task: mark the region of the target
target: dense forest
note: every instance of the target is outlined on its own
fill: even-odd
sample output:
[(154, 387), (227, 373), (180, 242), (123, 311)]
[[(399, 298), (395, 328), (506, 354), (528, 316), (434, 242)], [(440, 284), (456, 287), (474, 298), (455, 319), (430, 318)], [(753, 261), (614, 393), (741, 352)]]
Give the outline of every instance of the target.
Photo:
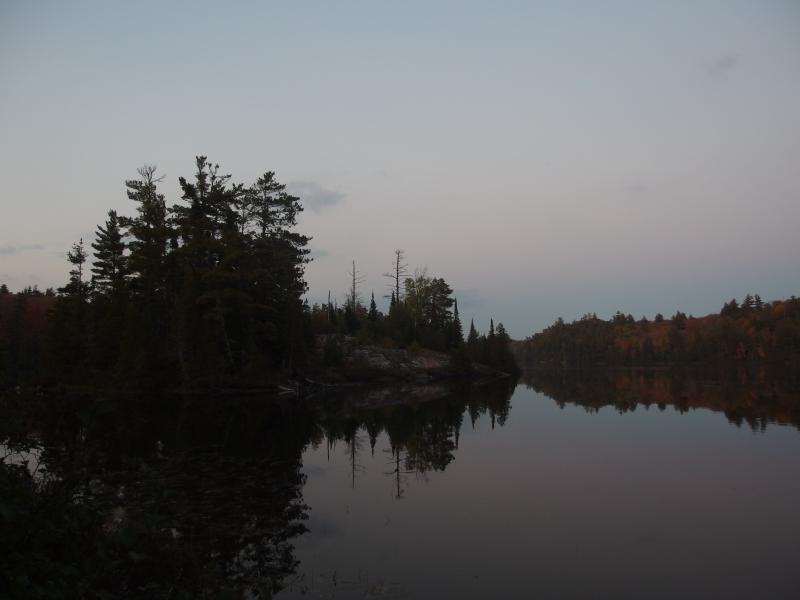
[(131, 217), (110, 210), (89, 245), (80, 239), (66, 255), (70, 266), (68, 283), (56, 290), (28, 288), (13, 294), (4, 283), (0, 289), (0, 387), (40, 384), (118, 384), (153, 387), (263, 386), (294, 375), (315, 364), (315, 339), (323, 333), (333, 346), (341, 336), (352, 336), (361, 342), (408, 349), (425, 348), (452, 353), (454, 366), (467, 373), (473, 361), (511, 370), (516, 368), (508, 347), (509, 337), (502, 325), (491, 322), (488, 334), (479, 336), (472, 324), (466, 341), (451, 285), (423, 270), (409, 275), (402, 250), (396, 251), (387, 278), (391, 288), (388, 313), (379, 311), (373, 293), (367, 305), (360, 290), (363, 279), (354, 262), (345, 302), (309, 306), (305, 300), (304, 266), (309, 260), (308, 237), (295, 230), (302, 204), (268, 171), (252, 185), (237, 183), (202, 156), (197, 158), (193, 178), (179, 178), (181, 198), (169, 207), (158, 186), (163, 182), (152, 165), (140, 168), (138, 179), (126, 181), (127, 195), (135, 209)]
[(719, 313), (697, 318), (678, 312), (669, 320), (658, 314), (652, 321), (645, 318), (638, 320), (619, 312), (608, 321), (591, 314), (569, 324), (559, 319), (551, 326), (523, 341), (514, 344), (515, 355), (526, 368), (582, 368), (632, 366), (695, 365), (715, 367), (729, 367), (767, 366), (796, 374), (800, 363), (800, 298), (763, 302), (758, 295), (747, 295), (740, 304), (735, 299), (724, 304)]

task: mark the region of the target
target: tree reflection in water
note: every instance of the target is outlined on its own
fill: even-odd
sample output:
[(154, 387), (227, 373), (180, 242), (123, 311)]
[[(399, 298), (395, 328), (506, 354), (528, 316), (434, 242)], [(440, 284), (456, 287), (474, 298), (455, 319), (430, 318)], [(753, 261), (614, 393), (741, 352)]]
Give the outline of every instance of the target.
[(646, 408), (657, 406), (661, 411), (670, 406), (683, 413), (691, 409), (704, 409), (724, 413), (730, 422), (740, 426), (746, 423), (754, 430), (764, 430), (769, 423), (790, 424), (800, 429), (800, 387), (790, 379), (770, 378), (750, 379), (710, 378), (701, 374), (673, 373), (638, 370), (598, 370), (581, 372), (571, 371), (545, 371), (524, 374), (522, 381), (527, 386), (550, 397), (561, 406), (572, 404), (584, 407), (588, 411), (596, 411), (603, 407), (613, 407), (622, 412), (633, 411), (639, 406)]
[(2, 469), (3, 509), (1, 550), (7, 558), (0, 569), (10, 597), (89, 597), (175, 598), (216, 597), (226, 591), (256, 598), (272, 597), (296, 566), (291, 539), (303, 532), (307, 509), (302, 503), (301, 453), (312, 426), (300, 410), (289, 416), (285, 407), (251, 400), (195, 398), (65, 397), (3, 398), (4, 414), (9, 415), (0, 433), (15, 452), (31, 444), (30, 424), (37, 424), (36, 443), (49, 476), (45, 483), (34, 481), (4, 461)]
[[(385, 461), (378, 466), (396, 500), (408, 496), (408, 477), (426, 478), (430, 472), (445, 471), (457, 457), (462, 427), (473, 427), (484, 416), (493, 429), (507, 423), (515, 380), (503, 380), (485, 386), (400, 388), (361, 391), (304, 399), (169, 397), (3, 397), (0, 433), (7, 455), (0, 470), (3, 493), (0, 497), (0, 551), (5, 558), (0, 568), (0, 596), (63, 597), (202, 598), (229, 592), (232, 597), (268, 598), (294, 580), (298, 569), (294, 546), (312, 509), (303, 504), (302, 455), (311, 448), (332, 449), (344, 443), (349, 464), (349, 487), (357, 489), (380, 438), (386, 440)], [(742, 386), (636, 372), (605, 373), (579, 377), (562, 373), (529, 375), (523, 382), (553, 398), (558, 405), (575, 404), (594, 412), (607, 405), (624, 412), (643, 407), (703, 408), (724, 413), (731, 422), (761, 430), (773, 421), (800, 427), (798, 391), (775, 383)], [(34, 473), (22, 465), (23, 459), (38, 460), (45, 466)]]
[(449, 387), (434, 386), (368, 390), (336, 398), (327, 398), (324, 410), (317, 410), (318, 426), (330, 450), (340, 441), (346, 442), (351, 472), (351, 486), (355, 488), (358, 475), (365, 468), (358, 461), (358, 453), (366, 450), (364, 441), (369, 440), (370, 451), (374, 456), (376, 440), (384, 432), (389, 440), (386, 475), (393, 479), (396, 499), (403, 498), (405, 477), (412, 474), (423, 479), (429, 471), (444, 471), (455, 457), (465, 412), (470, 416), (472, 428), (483, 413), (488, 415), (493, 426), (505, 424), (510, 408), (510, 399), (517, 382), (512, 379), (502, 379), (485, 385)]
[[(384, 431), (390, 439), (389, 469), (397, 499), (404, 496), (404, 477), (444, 469), (453, 461), (465, 409), (472, 417), (489, 412), (493, 423), (505, 421), (514, 384), (509, 382), (487, 387), (395, 389), (290, 401), (261, 398), (53, 396), (25, 398), (10, 395), (2, 399), (5, 419), (1, 433), (10, 454), (3, 463), (4, 515), (1, 548), (8, 559), (1, 568), (13, 594), (35, 596), (216, 597), (222, 592), (267, 599), (283, 587), (285, 579), (297, 569), (292, 540), (305, 531), (308, 508), (302, 502), (302, 452), (309, 445), (345, 443), (350, 460), (351, 486), (357, 486), (360, 453), (374, 452), (377, 438)], [(34, 480), (30, 473), (11, 464), (14, 456), (29, 456), (33, 446), (49, 477)]]

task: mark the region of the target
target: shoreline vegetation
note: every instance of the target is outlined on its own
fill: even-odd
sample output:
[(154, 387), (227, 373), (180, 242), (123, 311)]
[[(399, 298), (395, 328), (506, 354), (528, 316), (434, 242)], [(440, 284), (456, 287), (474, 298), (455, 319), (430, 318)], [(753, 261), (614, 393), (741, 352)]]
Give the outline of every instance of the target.
[(618, 312), (609, 320), (599, 319), (596, 314), (588, 314), (570, 324), (559, 319), (552, 325), (524, 340), (511, 342), (512, 351), (522, 371), (543, 372), (573, 372), (612, 371), (630, 369), (662, 370), (680, 372), (701, 372), (708, 376), (742, 382), (763, 380), (766, 375), (797, 383), (800, 375), (800, 297), (765, 302), (757, 295), (747, 294), (740, 304), (734, 299), (724, 304), (718, 313), (695, 318), (679, 311), (669, 319), (657, 314), (652, 321), (644, 317), (638, 320), (631, 315)]
[(70, 280), (61, 288), (42, 291), (32, 286), (16, 293), (0, 284), (0, 388), (71, 385), (154, 390), (298, 389), (308, 380), (331, 386), (349, 381), (362, 383), (447, 378), (474, 379), (493, 373), (518, 373), (505, 327), (491, 319), (488, 334), (479, 335), (472, 322), (465, 340), (453, 290), (443, 278), (429, 275), (425, 268), (410, 273), (403, 250), (395, 250), (386, 276), (388, 312), (379, 311), (373, 291), (367, 304), (362, 288), (364, 278), (353, 260), (344, 304), (332, 300), (311, 306), (303, 298), (307, 290), (303, 269), (309, 261), (308, 237), (296, 231), (297, 216), (303, 209), (300, 198), (290, 194), (270, 170), (251, 185), (237, 183), (203, 156), (198, 156), (193, 178), (179, 177), (181, 197), (170, 207), (160, 189), (163, 179), (152, 165), (138, 169), (139, 178), (124, 182), (135, 213), (126, 217), (111, 209), (88, 246), (81, 238), (67, 254)]

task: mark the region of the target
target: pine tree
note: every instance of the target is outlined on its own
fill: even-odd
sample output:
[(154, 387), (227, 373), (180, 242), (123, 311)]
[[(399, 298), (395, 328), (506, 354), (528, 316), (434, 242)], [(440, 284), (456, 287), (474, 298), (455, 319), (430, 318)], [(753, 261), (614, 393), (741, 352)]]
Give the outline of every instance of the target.
[[(250, 320), (256, 332), (253, 338), (254, 349), (271, 357), (273, 363), (287, 369), (292, 361), (301, 359), (304, 352), (304, 339), (301, 297), (307, 290), (304, 274), (304, 266), (308, 261), (308, 237), (294, 232), (298, 216), (303, 209), (299, 198), (287, 193), (284, 185), (276, 180), (274, 172), (268, 171), (243, 193), (255, 197), (255, 217), (252, 227), (248, 226), (243, 242), (249, 260), (244, 275), (247, 281), (248, 295), (252, 297), (252, 305), (243, 307), (253, 316)], [(285, 314), (295, 315), (292, 319), (282, 318)], [(335, 317), (335, 308), (331, 316)]]
[(156, 175), (156, 166), (146, 165), (136, 170), (141, 179), (125, 181), (127, 196), (136, 206), (136, 215), (132, 217), (119, 217), (119, 226), (125, 229), (129, 237), (127, 258), (125, 262), (130, 302), (121, 310), (125, 324), (122, 328), (120, 371), (133, 379), (140, 377), (155, 382), (171, 377), (173, 366), (168, 348), (174, 347), (175, 327), (181, 321), (170, 314), (174, 301), (177, 275), (172, 267), (174, 257), (169, 253), (177, 247), (176, 236), (168, 217), (164, 196), (158, 192), (157, 185), (163, 178)]
[(63, 296), (75, 297), (83, 301), (87, 296), (91, 285), (83, 280), (83, 266), (87, 260), (87, 256), (84, 247), (83, 239), (81, 238), (78, 243), (73, 244), (72, 248), (67, 254), (67, 260), (73, 267), (69, 273), (70, 277), (67, 285), (58, 289)]
[(479, 337), (474, 325), (474, 319), (471, 319), (469, 331), (467, 341), (468, 345), (473, 346), (477, 343)]
[(53, 310), (52, 319), (52, 326), (49, 337), (49, 358), (47, 362), (51, 375), (61, 381), (77, 382), (83, 381), (87, 373), (89, 349), (87, 319), (87, 301), (90, 289), (89, 283), (83, 280), (83, 266), (87, 259), (82, 239), (67, 252), (67, 259), (72, 267), (69, 273), (69, 282), (63, 287), (59, 288), (59, 296)]
[(481, 359), (481, 347), (480, 338), (474, 326), (474, 319), (471, 319), (466, 344), (470, 360), (474, 362), (479, 362)]
[(454, 308), (451, 329), (452, 327), (452, 332), (451, 347), (459, 347), (463, 345), (464, 341), (462, 327), (459, 314), (457, 299), (454, 299)]
[[(126, 182), (128, 196), (137, 206), (132, 218), (109, 211), (107, 220), (97, 228), (90, 284), (83, 269), (87, 257), (81, 240), (67, 255), (71, 265), (69, 282), (60, 290), (53, 311), (49, 362), (57, 368), (52, 373), (66, 382), (95, 372), (158, 386), (186, 382), (199, 386), (220, 383), (244, 374), (260, 384), (272, 378), (276, 369), (291, 370), (309, 346), (308, 307), (301, 298), (307, 289), (304, 278), (308, 238), (293, 231), (301, 207), (299, 198), (288, 194), (270, 171), (249, 187), (233, 182), (202, 156), (196, 158), (197, 171), (191, 181), (181, 177), (182, 202), (167, 209), (153, 165), (138, 169), (140, 179)], [(333, 321), (337, 310), (328, 299), (327, 316)], [(373, 294), (372, 317), (379, 320)], [(42, 295), (31, 288), (27, 294)]]
[(748, 293), (743, 300), (741, 306), (742, 310), (747, 311), (752, 311), (755, 307), (755, 301), (752, 295)]
[(164, 196), (157, 191), (157, 184), (163, 179), (156, 176), (156, 166), (146, 165), (137, 170), (140, 180), (126, 180), (127, 194), (129, 199), (136, 203), (137, 216), (120, 218), (119, 225), (126, 228), (131, 240), (128, 245), (130, 253), (127, 263), (134, 282), (134, 291), (148, 300), (165, 293), (166, 281), (168, 275), (166, 256), (170, 248), (176, 245), (174, 234), (170, 226)]
[(95, 259), (92, 268), (92, 283), (95, 293), (106, 295), (115, 290), (119, 290), (125, 283), (126, 267), (125, 247), (118, 217), (115, 210), (110, 210), (105, 225), (97, 225), (96, 240), (92, 245)]
[(126, 245), (116, 211), (110, 209), (105, 225), (97, 225), (96, 240), (92, 245), (95, 259), (92, 268), (92, 281), (93, 301), (91, 305), (90, 317), (94, 333), (90, 361), (95, 368), (106, 371), (114, 367), (119, 359), (124, 327), (124, 320), (127, 309), (127, 258), (125, 254)]
[(510, 345), (511, 339), (502, 323), (498, 323), (495, 338), (495, 366), (507, 372), (516, 371), (515, 362), (510, 350)]
[(373, 323), (377, 322), (378, 317), (378, 313), (374, 295), (374, 291), (371, 292), (371, 298), (368, 315), (369, 320)]

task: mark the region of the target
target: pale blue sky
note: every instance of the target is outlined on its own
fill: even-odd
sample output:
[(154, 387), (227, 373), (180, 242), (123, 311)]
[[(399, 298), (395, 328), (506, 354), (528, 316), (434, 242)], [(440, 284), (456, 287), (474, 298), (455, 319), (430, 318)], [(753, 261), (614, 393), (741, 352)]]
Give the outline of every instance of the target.
[(162, 189), (171, 203), (178, 198), (177, 176), (191, 173), (193, 156), (204, 153), (245, 183), (270, 169), (310, 201), (301, 223), (318, 258), (307, 269), (311, 300), (343, 295), (351, 258), (367, 276), (364, 293), (382, 294), (394, 247), (405, 248), (410, 266), (427, 267), (455, 287), (466, 322), (473, 316), (483, 330), (490, 316), (505, 322), (514, 337), (525, 337), (561, 316), (569, 320), (592, 310), (606, 317), (618, 308), (638, 316), (682, 310), (696, 315), (718, 310), (723, 300), (752, 291), (770, 299), (800, 293), (800, 2), (784, 2), (322, 3), (36, 2), (0, 0), (0, 279), (12, 287), (61, 285), (68, 271), (62, 256), (73, 240), (89, 236), (108, 208), (130, 211), (123, 184), (142, 163), (156, 163), (167, 176)]

